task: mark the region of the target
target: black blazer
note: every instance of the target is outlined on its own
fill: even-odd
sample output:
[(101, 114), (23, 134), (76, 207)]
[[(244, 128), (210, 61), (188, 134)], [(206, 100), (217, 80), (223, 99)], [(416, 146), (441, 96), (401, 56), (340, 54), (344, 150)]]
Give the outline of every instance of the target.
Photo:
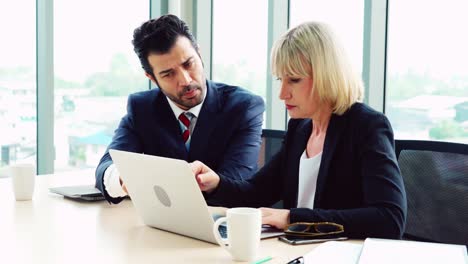
[[(250, 178), (257, 170), (257, 161), (260, 149), (264, 106), (263, 99), (241, 88), (211, 81), (207, 81), (207, 94), (199, 115), (192, 137), (189, 152), (185, 147), (179, 123), (172, 110), (165, 96), (158, 88), (133, 94), (129, 96), (127, 107), (127, 113), (122, 119), (108, 148), (186, 160), (190, 162), (196, 160), (200, 160), (225, 177), (235, 179)], [(103, 185), (103, 177), (105, 170), (113, 163), (107, 149), (96, 170), (96, 187), (101, 190), (107, 200), (113, 203), (119, 203), (123, 198), (113, 198), (108, 195)]]
[(247, 181), (237, 181), (222, 177), (218, 187), (211, 196), (226, 206), (249, 206), (258, 207), (271, 205), (279, 200), (283, 199), (285, 208), (290, 209), (290, 222), (315, 222), (330, 221), (344, 225), (346, 235), (353, 238), (373, 237), (400, 238), (404, 230), (406, 215), (406, 195), (402, 179), (395, 155), (393, 132), (388, 119), (382, 114), (361, 103), (356, 103), (341, 116), (333, 114), (328, 127), (318, 176), (314, 205), (314, 209), (304, 208), (297, 208), (299, 162), (312, 130), (312, 121), (308, 119), (290, 119), (287, 133), (281, 149), (253, 178)]

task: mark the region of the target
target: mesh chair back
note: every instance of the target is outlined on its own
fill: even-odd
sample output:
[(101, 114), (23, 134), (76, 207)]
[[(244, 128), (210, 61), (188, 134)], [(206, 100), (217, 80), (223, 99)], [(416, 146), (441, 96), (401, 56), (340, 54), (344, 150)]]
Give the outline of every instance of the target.
[(442, 142), (402, 140), (396, 140), (396, 152), (402, 175), (404, 180), (408, 203), (408, 214), (405, 232), (405, 238), (416, 240), (468, 245), (468, 145), (462, 144)]
[[(257, 163), (259, 169), (263, 167), (280, 149), (286, 132), (281, 130), (277, 130), (263, 129), (262, 134), (262, 141), (260, 153)], [(283, 201), (281, 200), (274, 204), (269, 207), (280, 209), (283, 208)]]
[(262, 134), (262, 142), (261, 146), (260, 153), (257, 163), (258, 167), (259, 168), (263, 167), (272, 157), (275, 154), (280, 150), (285, 134), (285, 131), (277, 130), (263, 129)]

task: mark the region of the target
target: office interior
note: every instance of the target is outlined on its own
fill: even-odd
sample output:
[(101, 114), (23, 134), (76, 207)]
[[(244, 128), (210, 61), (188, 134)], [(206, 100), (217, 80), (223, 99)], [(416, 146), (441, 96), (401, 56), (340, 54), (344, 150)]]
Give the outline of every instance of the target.
[(264, 128), (285, 130), (288, 118), (284, 105), (278, 97), (279, 83), (270, 71), (269, 52), (274, 41), (290, 27), (306, 21), (322, 21), (331, 25), (343, 43), (356, 69), (360, 70), (365, 84), (365, 102), (374, 108), (385, 113), (392, 123), (396, 139), (416, 139), (468, 143), (468, 78), (467, 73), (468, 39), (463, 32), (468, 22), (464, 12), (468, 7), (465, 1), (388, 1), (382, 0), (324, 1), (319, 0), (235, 1), (211, 0), (187, 1), (183, 0), (163, 1), (142, 0), (129, 2), (99, 1), (83, 1), (71, 3), (61, 1), (39, 0), (23, 2), (2, 1), (1, 11), (2, 33), (5, 39), (0, 50), (0, 125), (2, 132), (0, 169), (14, 162), (36, 162), (38, 173), (42, 174), (94, 167), (108, 144), (120, 119), (124, 115), (127, 95), (133, 92), (149, 89), (151, 84), (145, 77), (132, 48), (131, 39), (133, 30), (147, 19), (169, 13), (177, 14), (189, 24), (199, 44), (207, 78), (241, 86), (263, 97), (266, 103)]

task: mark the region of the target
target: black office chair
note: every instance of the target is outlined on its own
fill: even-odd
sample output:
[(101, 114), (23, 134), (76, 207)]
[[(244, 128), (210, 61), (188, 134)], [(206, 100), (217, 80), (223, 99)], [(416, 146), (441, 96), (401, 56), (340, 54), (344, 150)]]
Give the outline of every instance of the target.
[[(284, 137), (287, 132), (280, 130), (262, 129), (262, 142), (261, 146), (260, 153), (257, 163), (259, 169), (263, 167), (273, 156), (275, 154), (280, 150)], [(283, 207), (283, 201), (279, 201), (270, 207), (282, 209)]]
[(407, 195), (408, 207), (408, 214), (404, 238), (413, 240), (444, 243), (463, 244), (468, 246), (468, 145), (453, 143), (428, 141), (406, 140), (396, 140), (396, 154), (403, 178)]
[(281, 130), (262, 129), (262, 142), (259, 157), (257, 163), (259, 169), (263, 167), (272, 157), (272, 156), (278, 152), (281, 147), (284, 137), (286, 132)]

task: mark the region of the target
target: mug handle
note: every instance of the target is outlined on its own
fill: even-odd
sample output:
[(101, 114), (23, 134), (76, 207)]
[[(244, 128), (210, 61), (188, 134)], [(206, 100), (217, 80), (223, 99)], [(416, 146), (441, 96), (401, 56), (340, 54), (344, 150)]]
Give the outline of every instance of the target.
[(222, 247), (228, 251), (230, 251), (228, 240), (221, 237), (221, 236), (218, 229), (219, 227), (222, 223), (227, 221), (227, 217), (219, 217), (215, 222), (213, 226), (213, 233), (218, 244)]

